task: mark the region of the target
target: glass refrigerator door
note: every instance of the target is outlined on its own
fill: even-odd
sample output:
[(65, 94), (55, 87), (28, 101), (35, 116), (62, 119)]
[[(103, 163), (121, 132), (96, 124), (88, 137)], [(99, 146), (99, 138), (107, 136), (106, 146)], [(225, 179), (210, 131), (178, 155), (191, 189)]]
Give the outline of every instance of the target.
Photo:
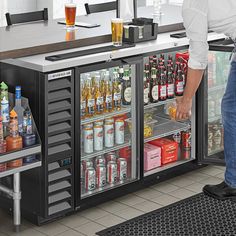
[(154, 55), (145, 59), (144, 72), (143, 92), (144, 110), (144, 177), (152, 175), (176, 166), (182, 165), (195, 159), (195, 137), (191, 135), (191, 133), (195, 134), (195, 98), (193, 103), (192, 118), (189, 120), (182, 122), (178, 122), (174, 119), (176, 110), (176, 98), (182, 96), (186, 80), (187, 64), (188, 53), (186, 49), (177, 53), (169, 53)]
[[(81, 199), (136, 181), (139, 179), (139, 153), (137, 121), (139, 109), (136, 108), (137, 88), (136, 83), (138, 79), (137, 72), (139, 66), (135, 64), (127, 64), (121, 63), (117, 66), (115, 65), (108, 68), (104, 68), (105, 63), (102, 68), (96, 65), (93, 71), (80, 72), (80, 144), (81, 168), (80, 172), (81, 182)], [(91, 70), (93, 66), (86, 68)]]
[(224, 132), (222, 123), (221, 108), (221, 102), (226, 88), (228, 76), (230, 68), (230, 56), (233, 49), (232, 42), (231, 40), (222, 40), (217, 42), (210, 44), (210, 49), (208, 57), (208, 67), (205, 76), (201, 85), (198, 96), (200, 107), (201, 112), (198, 112), (200, 116), (198, 126), (199, 124), (199, 148), (201, 151), (199, 154), (199, 158), (201, 163), (211, 164), (224, 164), (224, 154), (223, 150), (224, 142), (223, 140), (224, 136)]

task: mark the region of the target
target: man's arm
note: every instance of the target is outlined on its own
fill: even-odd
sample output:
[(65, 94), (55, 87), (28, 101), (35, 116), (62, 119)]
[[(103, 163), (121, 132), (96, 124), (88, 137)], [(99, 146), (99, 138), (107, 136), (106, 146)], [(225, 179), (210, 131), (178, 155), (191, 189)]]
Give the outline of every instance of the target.
[(177, 99), (177, 109), (176, 118), (177, 120), (188, 119), (191, 113), (190, 113), (192, 106), (192, 99), (196, 92), (200, 84), (203, 77), (204, 71), (205, 70), (194, 69), (188, 68), (187, 83), (185, 88), (183, 97)]

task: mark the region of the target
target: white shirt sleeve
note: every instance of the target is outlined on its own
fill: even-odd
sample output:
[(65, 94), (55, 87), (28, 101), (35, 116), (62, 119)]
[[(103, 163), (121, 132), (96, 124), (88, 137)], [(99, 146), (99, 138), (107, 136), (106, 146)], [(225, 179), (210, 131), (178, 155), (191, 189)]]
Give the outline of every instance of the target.
[(208, 23), (207, 10), (208, 9), (204, 8), (205, 12), (200, 9), (189, 7), (183, 7), (183, 11), (182, 13), (184, 22), (184, 26), (186, 29), (187, 36), (190, 40), (190, 44), (189, 51), (190, 57), (189, 61), (188, 66), (193, 69), (204, 69), (207, 67), (208, 61), (208, 50), (209, 48), (207, 40), (208, 34)]

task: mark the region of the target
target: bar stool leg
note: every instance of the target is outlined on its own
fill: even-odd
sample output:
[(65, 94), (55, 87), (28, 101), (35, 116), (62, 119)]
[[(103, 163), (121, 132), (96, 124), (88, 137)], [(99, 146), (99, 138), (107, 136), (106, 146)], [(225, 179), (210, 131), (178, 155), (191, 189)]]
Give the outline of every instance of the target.
[(20, 182), (20, 173), (15, 173), (13, 179), (13, 192), (14, 210), (14, 223), (15, 231), (18, 232), (20, 231), (21, 217), (21, 212), (20, 203), (21, 199)]

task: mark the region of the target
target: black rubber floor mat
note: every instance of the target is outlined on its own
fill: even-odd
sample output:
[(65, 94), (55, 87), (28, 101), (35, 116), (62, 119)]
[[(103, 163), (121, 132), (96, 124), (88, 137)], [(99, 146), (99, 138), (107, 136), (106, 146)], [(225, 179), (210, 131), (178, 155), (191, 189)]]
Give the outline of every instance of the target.
[(224, 201), (216, 200), (201, 193), (192, 197), (180, 201), (173, 204), (135, 218), (97, 233), (97, 235), (104, 236), (181, 236), (236, 236), (236, 202), (229, 200)]

